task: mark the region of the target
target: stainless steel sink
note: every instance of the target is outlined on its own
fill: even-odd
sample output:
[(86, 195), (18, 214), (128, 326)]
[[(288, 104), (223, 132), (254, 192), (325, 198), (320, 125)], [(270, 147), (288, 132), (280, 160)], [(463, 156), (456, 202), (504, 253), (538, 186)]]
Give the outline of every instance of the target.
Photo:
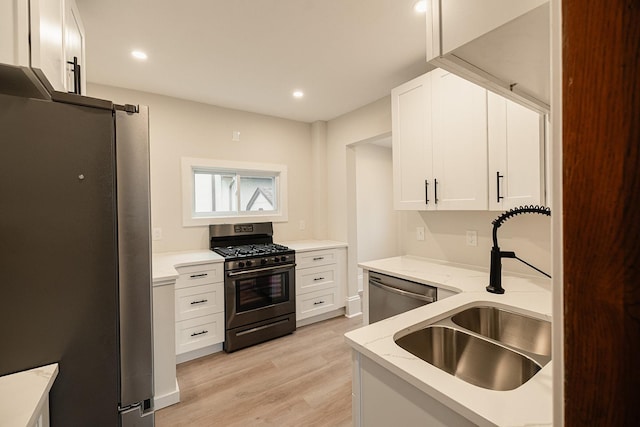
[(434, 366), (469, 383), (488, 389), (501, 391), (512, 390), (523, 384), (540, 370), (541, 366), (533, 360), (521, 354), (487, 340), (450, 327), (442, 326), (429, 326), (395, 339), (396, 343), (404, 349)]
[(496, 307), (488, 306), (478, 306), (469, 308), (451, 316), (451, 320), (454, 324), (517, 349), (544, 356), (551, 357), (551, 322), (542, 320), (516, 313)]

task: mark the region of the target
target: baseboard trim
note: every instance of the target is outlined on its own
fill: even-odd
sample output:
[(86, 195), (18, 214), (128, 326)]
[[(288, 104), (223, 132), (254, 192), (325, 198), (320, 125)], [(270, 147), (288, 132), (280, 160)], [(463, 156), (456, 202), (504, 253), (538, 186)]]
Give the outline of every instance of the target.
[(315, 316), (296, 321), (296, 327), (300, 327), (308, 325), (314, 323), (345, 315), (345, 308), (340, 308), (335, 310)]
[(176, 355), (176, 364), (180, 364), (202, 357), (219, 352), (223, 351), (223, 343), (219, 343), (210, 346), (184, 353)]
[(358, 293), (357, 295), (346, 297), (346, 317), (349, 318), (355, 317), (362, 314), (362, 301), (361, 297)]
[(180, 402), (180, 391), (178, 383), (176, 378), (175, 383), (175, 390), (160, 396), (154, 396), (154, 410), (158, 410), (172, 405)]

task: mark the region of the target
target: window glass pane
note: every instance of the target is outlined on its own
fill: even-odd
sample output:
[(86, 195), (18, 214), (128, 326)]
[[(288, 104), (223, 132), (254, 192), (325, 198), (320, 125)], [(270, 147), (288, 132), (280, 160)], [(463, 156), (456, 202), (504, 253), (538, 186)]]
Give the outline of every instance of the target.
[(241, 211), (273, 211), (277, 209), (275, 177), (260, 177), (240, 176), (240, 201)]
[(215, 212), (237, 212), (236, 176), (227, 174), (224, 175), (220, 174), (215, 174), (216, 206)]
[(194, 171), (194, 213), (201, 213), (226, 212), (233, 212), (237, 211), (236, 180), (235, 175), (226, 173), (205, 172), (201, 171)]
[(207, 173), (202, 173), (194, 172), (194, 186), (195, 190), (194, 192), (195, 212), (199, 213), (206, 212), (213, 212), (213, 186), (212, 175)]

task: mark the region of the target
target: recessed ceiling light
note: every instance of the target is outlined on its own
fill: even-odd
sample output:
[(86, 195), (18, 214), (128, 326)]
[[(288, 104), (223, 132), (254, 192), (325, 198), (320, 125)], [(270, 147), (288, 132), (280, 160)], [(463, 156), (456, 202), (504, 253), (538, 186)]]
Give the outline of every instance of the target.
[(427, 1), (425, 0), (418, 0), (414, 5), (414, 11), (418, 13), (425, 13), (427, 9)]
[(296, 98), (302, 98), (304, 95), (303, 91), (297, 90), (293, 92), (293, 97)]
[(138, 50), (135, 50), (131, 52), (131, 54), (134, 58), (142, 60), (146, 60), (148, 57), (146, 53)]

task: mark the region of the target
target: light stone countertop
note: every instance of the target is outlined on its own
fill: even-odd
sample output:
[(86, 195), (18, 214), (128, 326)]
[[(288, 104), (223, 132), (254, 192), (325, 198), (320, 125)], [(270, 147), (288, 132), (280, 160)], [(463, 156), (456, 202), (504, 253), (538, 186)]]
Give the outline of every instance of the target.
[(347, 243), (337, 241), (327, 240), (299, 240), (297, 241), (289, 241), (275, 242), (283, 245), (295, 250), (297, 252), (304, 252), (316, 250), (332, 249), (337, 248), (342, 248), (347, 247)]
[(0, 377), (0, 426), (25, 427), (34, 425), (48, 397), (49, 392), (58, 374), (58, 363), (48, 365)]
[(442, 319), (452, 311), (485, 302), (538, 318), (552, 320), (551, 280), (503, 274), (503, 286), (506, 291), (502, 296), (489, 293), (485, 290), (488, 280), (488, 270), (480, 268), (414, 257), (404, 256), (362, 263), (361, 268), (460, 292), (453, 296), (349, 332), (345, 335), (347, 343), (360, 353), (478, 425), (519, 426), (552, 426), (552, 361), (548, 364), (531, 379), (521, 386), (511, 391), (492, 391), (475, 386), (457, 378), (431, 365), (399, 347), (392, 338), (397, 332), (417, 324), (426, 325)]

